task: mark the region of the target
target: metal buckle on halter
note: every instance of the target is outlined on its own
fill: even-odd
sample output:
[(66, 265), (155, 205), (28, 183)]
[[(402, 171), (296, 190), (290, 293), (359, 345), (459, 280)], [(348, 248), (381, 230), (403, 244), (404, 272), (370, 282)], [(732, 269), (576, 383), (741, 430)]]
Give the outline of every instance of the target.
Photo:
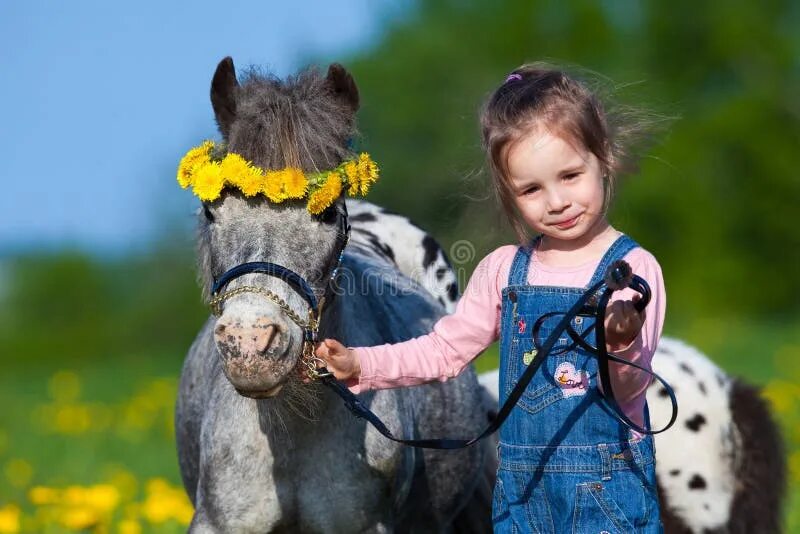
[[(309, 342), (305, 342), (303, 352), (303, 356), (302, 361), (306, 368), (305, 373), (310, 379), (315, 380), (325, 377), (334, 376), (325, 366), (326, 362), (322, 359), (317, 357), (314, 353), (314, 348), (313, 344)], [(323, 367), (317, 367), (320, 362)], [(320, 372), (321, 368), (325, 371)]]

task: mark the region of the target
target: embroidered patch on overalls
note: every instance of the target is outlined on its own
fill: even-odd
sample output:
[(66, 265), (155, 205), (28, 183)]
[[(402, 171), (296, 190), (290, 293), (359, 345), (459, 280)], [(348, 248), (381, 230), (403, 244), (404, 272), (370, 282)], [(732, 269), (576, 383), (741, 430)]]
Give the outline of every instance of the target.
[(532, 362), (538, 351), (535, 348), (530, 351), (524, 353), (523, 356), (523, 362), (526, 366), (531, 364), (530, 363)]
[(525, 332), (525, 330), (526, 324), (524, 319), (520, 319), (518, 322), (518, 333), (520, 334), (524, 334)]
[(584, 370), (578, 371), (571, 362), (562, 362), (557, 368), (554, 375), (555, 380), (563, 392), (564, 397), (580, 395), (585, 395), (589, 386), (589, 374)]

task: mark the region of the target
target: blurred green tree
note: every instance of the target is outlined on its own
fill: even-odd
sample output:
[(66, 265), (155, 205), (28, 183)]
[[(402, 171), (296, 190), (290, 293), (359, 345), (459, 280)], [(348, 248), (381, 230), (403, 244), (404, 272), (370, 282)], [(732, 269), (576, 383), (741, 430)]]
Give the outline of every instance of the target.
[(794, 203), (800, 198), (799, 161), (800, 113), (796, 97), (800, 89), (799, 44), (800, 8), (790, 1), (705, 3), (701, 2), (547, 2), (539, 0), (500, 0), (491, 3), (455, 0), (423, 0), (414, 12), (390, 28), (381, 43), (349, 62), (362, 93), (361, 132), (385, 174), (371, 199), (408, 215), (449, 244), (458, 239), (472, 239), (479, 251), (472, 264), (498, 244), (513, 239), (495, 213), (486, 178), (478, 172), (482, 167), (477, 116), (480, 104), (512, 68), (526, 61), (546, 59), (558, 64), (579, 65), (616, 81), (618, 100), (635, 106), (641, 103), (660, 114), (679, 117), (645, 156), (638, 172), (622, 183), (611, 219), (660, 257), (670, 293), (671, 316), (687, 320), (707, 314), (757, 314), (763, 316), (797, 316), (800, 282), (794, 275), (800, 265), (800, 233), (793, 221)]

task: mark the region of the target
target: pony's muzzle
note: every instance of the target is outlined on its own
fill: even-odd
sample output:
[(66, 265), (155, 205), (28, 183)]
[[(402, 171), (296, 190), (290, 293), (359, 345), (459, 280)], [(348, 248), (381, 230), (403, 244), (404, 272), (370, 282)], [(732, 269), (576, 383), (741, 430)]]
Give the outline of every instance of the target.
[(266, 318), (260, 318), (254, 321), (243, 322), (234, 318), (220, 317), (214, 329), (215, 341), (223, 354), (229, 356), (237, 355), (256, 356), (270, 356), (277, 357), (283, 354), (287, 349), (288, 334), (286, 326)]

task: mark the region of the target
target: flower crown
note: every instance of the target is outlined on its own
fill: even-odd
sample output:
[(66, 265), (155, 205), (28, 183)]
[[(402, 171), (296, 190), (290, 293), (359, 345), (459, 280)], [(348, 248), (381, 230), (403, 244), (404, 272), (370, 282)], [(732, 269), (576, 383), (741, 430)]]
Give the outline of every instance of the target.
[(349, 195), (366, 195), (370, 187), (378, 178), (378, 166), (367, 153), (362, 153), (357, 157), (346, 160), (334, 169), (306, 174), (299, 168), (289, 167), (279, 170), (263, 170), (235, 153), (225, 153), (225, 146), (206, 140), (201, 145), (190, 149), (180, 162), (177, 173), (177, 181), (182, 188), (192, 187), (193, 193), (203, 201), (215, 201), (225, 187), (235, 187), (248, 197), (263, 193), (271, 202), (279, 203), (289, 199), (307, 199), (307, 210), (312, 214), (319, 214), (334, 202), (345, 188)]

